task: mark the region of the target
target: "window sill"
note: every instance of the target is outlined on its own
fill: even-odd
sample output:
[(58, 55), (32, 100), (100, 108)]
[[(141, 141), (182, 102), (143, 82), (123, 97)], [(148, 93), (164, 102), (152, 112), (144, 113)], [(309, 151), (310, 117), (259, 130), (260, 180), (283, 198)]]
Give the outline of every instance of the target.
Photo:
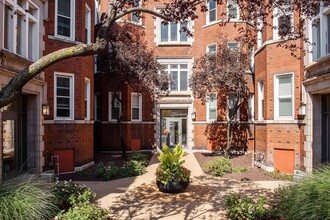
[(212, 26), (216, 24), (223, 23), (247, 23), (246, 21), (236, 20), (237, 19), (233, 20), (231, 19), (230, 21), (224, 20), (218, 20), (211, 22), (208, 23), (202, 26), (204, 27), (201, 28), (206, 28)]
[(165, 43), (161, 42), (163, 43), (158, 43), (157, 47), (158, 46), (160, 47), (175, 46), (190, 46), (193, 44), (189, 42), (179, 43), (181, 42), (167, 42)]
[(48, 35), (48, 39), (60, 41), (72, 44), (83, 44), (83, 42), (73, 40), (72, 38), (63, 37), (59, 36)]

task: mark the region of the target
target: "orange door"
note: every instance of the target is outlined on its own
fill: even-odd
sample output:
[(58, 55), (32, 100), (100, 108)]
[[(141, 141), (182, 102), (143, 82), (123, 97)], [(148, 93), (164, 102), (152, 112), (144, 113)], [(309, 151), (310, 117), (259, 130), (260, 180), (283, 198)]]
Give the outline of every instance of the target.
[(291, 174), (295, 173), (294, 172), (294, 150), (280, 149), (274, 149), (274, 168), (282, 173)]
[[(73, 172), (74, 170), (74, 149), (61, 149), (59, 150), (54, 150), (54, 155), (59, 157), (59, 167), (60, 173)], [(54, 163), (54, 168), (57, 169), (56, 163), (55, 165)]]

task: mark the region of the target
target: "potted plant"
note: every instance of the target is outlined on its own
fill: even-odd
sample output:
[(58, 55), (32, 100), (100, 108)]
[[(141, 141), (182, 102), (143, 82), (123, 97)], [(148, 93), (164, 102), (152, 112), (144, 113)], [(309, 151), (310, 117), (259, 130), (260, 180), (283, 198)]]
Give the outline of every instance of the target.
[(189, 183), (190, 172), (191, 171), (184, 167), (183, 168), (184, 160), (179, 160), (184, 156), (184, 152), (181, 146), (177, 145), (171, 152), (170, 148), (166, 145), (164, 145), (162, 151), (158, 157), (158, 158), (161, 163), (158, 167), (156, 171), (156, 180), (158, 188), (162, 192), (173, 193), (177, 193), (182, 192), (188, 187)]

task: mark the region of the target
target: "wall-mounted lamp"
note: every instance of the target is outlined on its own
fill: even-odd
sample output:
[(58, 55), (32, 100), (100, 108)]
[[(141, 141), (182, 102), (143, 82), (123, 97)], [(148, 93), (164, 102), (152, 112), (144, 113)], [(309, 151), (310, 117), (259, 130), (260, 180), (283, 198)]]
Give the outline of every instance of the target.
[(195, 110), (191, 113), (191, 117), (193, 121), (194, 120), (195, 122), (196, 118), (196, 111)]
[(152, 117), (154, 121), (155, 120), (157, 119), (157, 113), (152, 113)]
[(306, 104), (302, 102), (301, 101), (299, 108), (299, 115), (305, 116), (306, 114)]
[(49, 115), (50, 114), (49, 107), (47, 104), (42, 104), (42, 115)]

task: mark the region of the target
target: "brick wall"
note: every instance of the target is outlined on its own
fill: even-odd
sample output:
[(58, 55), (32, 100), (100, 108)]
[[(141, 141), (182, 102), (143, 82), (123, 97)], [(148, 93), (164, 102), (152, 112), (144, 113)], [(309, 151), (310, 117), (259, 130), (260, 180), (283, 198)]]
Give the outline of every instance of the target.
[[(85, 79), (90, 79), (90, 120), (94, 121), (94, 61), (92, 55), (87, 57), (79, 57), (67, 59), (57, 63), (45, 69), (45, 80), (47, 83), (47, 99), (50, 110), (50, 115), (45, 117), (45, 133), (44, 137), (45, 145), (45, 156), (46, 160), (45, 167), (49, 165), (50, 156), (55, 149), (61, 149), (74, 148), (75, 165), (78, 166), (93, 160), (94, 134), (93, 124), (88, 121), (85, 123), (85, 105), (84, 101)], [(44, 21), (46, 32), (45, 39), (45, 48), (44, 55), (48, 54), (59, 49), (76, 45), (77, 43), (84, 42), (86, 38), (85, 33), (85, 5), (87, 4), (91, 10), (91, 41), (94, 42), (94, 7), (94, 0), (75, 1), (75, 42), (58, 38), (54, 35), (55, 29), (55, 1), (49, 1), (48, 14), (51, 19)], [(70, 73), (74, 75), (74, 120), (70, 121), (60, 122), (54, 119), (54, 72)]]

